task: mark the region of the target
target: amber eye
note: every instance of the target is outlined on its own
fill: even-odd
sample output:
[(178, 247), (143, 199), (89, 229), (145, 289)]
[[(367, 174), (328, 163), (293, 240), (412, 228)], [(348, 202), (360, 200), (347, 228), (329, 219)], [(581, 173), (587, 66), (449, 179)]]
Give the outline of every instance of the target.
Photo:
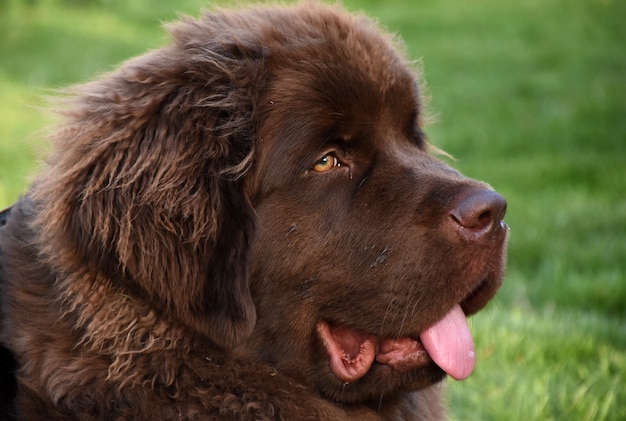
[(337, 167), (341, 166), (341, 164), (337, 157), (329, 153), (317, 161), (314, 165), (312, 169), (317, 172), (325, 172)]

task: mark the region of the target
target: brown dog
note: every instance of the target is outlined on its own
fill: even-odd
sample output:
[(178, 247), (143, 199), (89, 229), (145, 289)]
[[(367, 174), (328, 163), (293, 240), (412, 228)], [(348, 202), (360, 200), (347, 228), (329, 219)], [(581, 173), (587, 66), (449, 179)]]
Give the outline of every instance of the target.
[(485, 184), (468, 179), (428, 154), (416, 76), (390, 37), (364, 16), (351, 16), (336, 7), (306, 3), (297, 7), (220, 11), (172, 25), (173, 44), (130, 61), (115, 72), (80, 88), (65, 110), (66, 122), (55, 137), (56, 151), (28, 193), (14, 206), (0, 234), (2, 315), (1, 340), (18, 361), (16, 410), (19, 419), (76, 420), (289, 419), (441, 419), (438, 384), (446, 374), (461, 380), (470, 374), (476, 357), (465, 316), (480, 310), (498, 290), (503, 274), (507, 229), (502, 220), (507, 202)]

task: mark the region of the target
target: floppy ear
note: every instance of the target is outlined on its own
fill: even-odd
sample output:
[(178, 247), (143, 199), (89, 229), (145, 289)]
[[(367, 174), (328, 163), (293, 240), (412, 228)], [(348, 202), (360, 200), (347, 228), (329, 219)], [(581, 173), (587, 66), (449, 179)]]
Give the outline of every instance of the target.
[[(175, 44), (129, 61), (118, 70), (96, 82), (81, 87), (64, 114), (67, 122), (56, 136), (57, 151), (43, 175), (34, 185), (32, 195), (40, 209), (41, 240), (50, 261), (56, 260), (56, 267), (78, 271), (88, 265), (106, 278), (119, 293), (144, 300), (152, 307), (206, 335), (220, 346), (233, 347), (245, 340), (253, 328), (256, 316), (248, 285), (248, 258), (254, 230), (254, 211), (244, 190), (244, 178), (254, 159), (254, 102), (260, 88), (255, 78), (262, 73), (262, 55), (252, 47), (219, 40), (209, 24), (188, 20), (172, 28)], [(230, 38), (222, 32), (222, 39)]]

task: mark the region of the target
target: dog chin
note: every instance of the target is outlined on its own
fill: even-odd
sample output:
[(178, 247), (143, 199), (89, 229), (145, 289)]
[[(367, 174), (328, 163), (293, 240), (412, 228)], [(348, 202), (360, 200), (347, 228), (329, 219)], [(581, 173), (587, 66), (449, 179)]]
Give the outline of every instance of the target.
[(351, 404), (371, 402), (377, 404), (391, 399), (401, 393), (418, 391), (432, 386), (440, 382), (446, 377), (446, 373), (432, 361), (421, 367), (410, 371), (399, 372), (387, 364), (373, 363), (367, 374), (356, 382), (342, 382), (326, 367), (323, 375), (319, 377), (316, 385), (321, 395), (332, 401), (345, 404)]

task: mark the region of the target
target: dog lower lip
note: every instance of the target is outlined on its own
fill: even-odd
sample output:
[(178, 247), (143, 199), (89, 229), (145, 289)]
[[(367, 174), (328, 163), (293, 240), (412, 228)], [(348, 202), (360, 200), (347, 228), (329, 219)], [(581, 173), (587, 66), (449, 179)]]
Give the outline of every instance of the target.
[(420, 340), (408, 337), (394, 339), (384, 339), (379, 342), (379, 346), (376, 358), (376, 363), (387, 365), (400, 372), (414, 370), (422, 367), (433, 361)]
[(489, 280), (487, 276), (484, 276), (473, 290), (470, 291), (466, 296), (460, 303), (461, 306), (464, 310), (467, 315), (474, 313), (476, 311), (474, 303), (481, 300), (480, 298), (488, 287), (489, 283)]

